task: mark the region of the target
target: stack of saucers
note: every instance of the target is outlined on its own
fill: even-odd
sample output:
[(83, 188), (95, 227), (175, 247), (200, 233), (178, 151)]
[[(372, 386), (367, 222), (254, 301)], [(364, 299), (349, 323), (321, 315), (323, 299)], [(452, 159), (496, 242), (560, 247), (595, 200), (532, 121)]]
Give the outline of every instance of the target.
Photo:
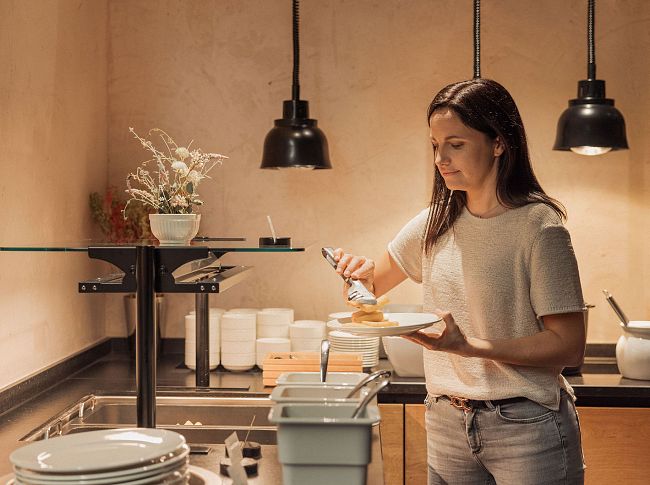
[(98, 485), (121, 484), (153, 484), (178, 485), (188, 483), (190, 476), (189, 469), (189, 448), (183, 436), (175, 432), (161, 429), (130, 428), (84, 432), (35, 442), (13, 452), (10, 457), (15, 473), (14, 485), (34, 485), (89, 484)]
[(334, 330), (329, 333), (328, 338), (330, 342), (330, 351), (333, 352), (362, 354), (362, 366), (365, 368), (375, 367), (378, 363), (379, 353), (379, 337), (364, 337), (353, 335), (349, 333), (337, 330)]

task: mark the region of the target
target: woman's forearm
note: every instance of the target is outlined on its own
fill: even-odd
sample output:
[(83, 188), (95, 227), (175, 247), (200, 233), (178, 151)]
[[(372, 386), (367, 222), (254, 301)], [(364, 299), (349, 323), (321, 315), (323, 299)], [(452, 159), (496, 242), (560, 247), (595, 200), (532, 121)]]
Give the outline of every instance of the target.
[[(551, 316), (561, 320), (561, 325), (546, 324), (546, 329), (534, 335), (514, 339), (492, 340), (473, 338), (467, 338), (465, 347), (458, 353), (470, 357), (479, 357), (512, 364), (530, 366), (552, 367), (577, 366), (582, 363), (584, 355), (584, 331), (583, 316), (580, 312), (571, 314)], [(550, 317), (545, 317), (545, 323), (549, 321)]]
[(377, 297), (382, 296), (405, 280), (407, 278), (396, 263), (390, 256), (388, 252), (385, 252), (376, 263), (373, 281), (370, 289)]

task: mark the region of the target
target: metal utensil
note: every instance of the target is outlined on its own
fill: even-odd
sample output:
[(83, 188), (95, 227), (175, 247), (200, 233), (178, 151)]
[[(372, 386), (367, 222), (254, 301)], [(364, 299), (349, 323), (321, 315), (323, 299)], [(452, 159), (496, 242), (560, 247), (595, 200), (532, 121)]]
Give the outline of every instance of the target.
[(612, 295), (605, 289), (602, 289), (603, 293), (606, 299), (610, 305), (625, 327), (627, 327), (629, 320), (625, 314), (619, 306)]
[(359, 404), (357, 406), (352, 414), (352, 418), (358, 418), (359, 416), (365, 409), (371, 400), (375, 397), (378, 392), (389, 384), (389, 377), (383, 376), (378, 382), (376, 386), (372, 388)]
[(327, 369), (329, 357), (330, 344), (329, 340), (325, 339), (321, 343), (321, 350), (320, 373), (320, 377), (321, 383), (326, 383)]
[[(349, 285), (347, 292), (348, 300), (356, 301), (363, 304), (373, 305), (377, 305), (377, 299), (359, 280), (355, 280), (341, 275), (345, 283)], [(322, 255), (335, 270), (337, 267), (337, 263), (334, 257), (334, 250), (330, 247), (322, 247)]]
[(358, 383), (349, 393), (345, 398), (352, 398), (359, 390), (378, 379), (382, 377), (390, 378), (392, 373), (388, 370), (379, 370), (370, 374), (365, 378)]

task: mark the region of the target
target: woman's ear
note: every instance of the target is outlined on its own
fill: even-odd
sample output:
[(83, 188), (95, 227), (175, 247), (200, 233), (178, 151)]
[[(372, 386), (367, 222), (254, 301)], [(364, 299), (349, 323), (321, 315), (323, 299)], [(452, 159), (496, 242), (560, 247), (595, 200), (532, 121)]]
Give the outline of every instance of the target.
[(494, 157), (498, 157), (504, 153), (505, 149), (504, 143), (503, 142), (501, 138), (497, 136), (495, 139), (494, 144), (494, 150), (493, 148)]

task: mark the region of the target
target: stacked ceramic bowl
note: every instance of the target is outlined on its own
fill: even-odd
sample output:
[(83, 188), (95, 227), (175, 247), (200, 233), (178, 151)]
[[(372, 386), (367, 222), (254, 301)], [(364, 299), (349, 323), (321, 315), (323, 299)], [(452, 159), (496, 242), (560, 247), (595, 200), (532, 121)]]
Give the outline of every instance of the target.
[(189, 448), (183, 436), (173, 431), (158, 429), (130, 428), (84, 432), (35, 442), (14, 451), (10, 456), (15, 476), (13, 483), (17, 485), (57, 485), (92, 484), (96, 485), (129, 484), (155, 484), (178, 485), (188, 483), (190, 476), (189, 469)]
[(245, 371), (254, 367), (256, 362), (256, 313), (241, 313), (229, 311), (221, 315), (221, 363), (226, 370), (237, 371)]
[(351, 353), (361, 354), (362, 358), (362, 366), (365, 368), (375, 367), (378, 363), (379, 355), (379, 337), (364, 337), (353, 335), (349, 333), (337, 330), (329, 331), (328, 338), (330, 342), (330, 352)]
[(277, 338), (258, 338), (256, 342), (256, 363), (258, 367), (263, 368), (263, 363), (269, 353), (284, 352), (289, 352), (291, 349), (291, 344), (289, 339), (275, 337)]
[(257, 313), (257, 334), (258, 338), (289, 338), (289, 327), (294, 320), (294, 313), (293, 309), (287, 308), (264, 308)]
[[(220, 320), (221, 316), (226, 310), (218, 308), (210, 308), (209, 313), (209, 367), (211, 370), (216, 368), (220, 362)], [(193, 370), (196, 370), (196, 318), (195, 311), (191, 311), (185, 318), (185, 358), (184, 362), (187, 367)]]
[(292, 351), (320, 351), (320, 346), (322, 341), (325, 337), (325, 322), (317, 320), (297, 320), (292, 324), (291, 324), (289, 329)]

